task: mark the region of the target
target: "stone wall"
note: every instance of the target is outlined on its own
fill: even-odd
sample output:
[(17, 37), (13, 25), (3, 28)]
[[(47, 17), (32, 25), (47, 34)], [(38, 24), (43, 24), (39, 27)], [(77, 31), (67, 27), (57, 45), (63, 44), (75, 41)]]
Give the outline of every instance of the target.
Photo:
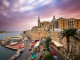
[(47, 31), (28, 31), (26, 32), (27, 36), (28, 36), (32, 39), (30, 40), (40, 39), (44, 39), (48, 36), (45, 35), (47, 35)]
[(60, 32), (47, 32), (47, 38), (49, 36), (51, 39), (59, 42), (60, 38), (59, 39)]
[(51, 40), (55, 40), (59, 42), (60, 42), (60, 37), (59, 39), (60, 32), (53, 32), (41, 31), (27, 31), (26, 33), (32, 40), (37, 39), (44, 39), (49, 36), (51, 38), (53, 39)]
[[(56, 41), (64, 46), (64, 49), (67, 49), (67, 45), (66, 38), (61, 39), (60, 36), (60, 32), (56, 32), (52, 31), (54, 32), (41, 31), (27, 31), (26, 33), (32, 40), (39, 39), (47, 39), (45, 38), (49, 36), (51, 39)], [(70, 45), (69, 43), (70, 48), (70, 52), (71, 51), (75, 52), (75, 54), (79, 54), (80, 48), (80, 41), (78, 41), (71, 37), (70, 40)]]
[(41, 39), (47, 39), (45, 38), (49, 36), (51, 39), (56, 41), (62, 44), (62, 46), (63, 44), (65, 49), (66, 47), (66, 39), (65, 38), (61, 39), (60, 38), (60, 32), (56, 32), (52, 31), (54, 32), (41, 31), (28, 31), (26, 32), (27, 36), (28, 36), (32, 39), (30, 40)]
[(26, 31), (27, 36), (28, 36), (32, 39), (30, 40), (41, 39), (47, 39), (45, 38), (49, 36), (51, 39), (56, 41), (64, 45), (66, 49), (66, 42), (65, 44), (66, 40), (64, 37), (64, 39), (60, 39), (60, 32), (56, 32), (52, 31), (54, 32), (41, 31)]
[(61, 39), (60, 36), (60, 32), (48, 32), (47, 35), (48, 36), (53, 40), (54, 40), (59, 43), (63, 45), (66, 50), (67, 48), (66, 38)]
[(76, 40), (75, 38), (71, 37), (70, 40), (70, 45), (69, 43), (70, 48), (70, 52), (71, 51), (75, 54), (77, 55), (80, 54), (80, 41)]

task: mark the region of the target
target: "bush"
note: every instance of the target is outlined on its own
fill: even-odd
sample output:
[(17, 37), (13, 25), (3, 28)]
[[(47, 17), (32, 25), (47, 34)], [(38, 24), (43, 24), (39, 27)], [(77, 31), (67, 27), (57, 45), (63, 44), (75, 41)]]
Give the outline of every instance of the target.
[(52, 39), (49, 37), (47, 37), (45, 42), (48, 52), (49, 50), (49, 43), (50, 43)]
[(48, 54), (42, 59), (45, 60), (55, 60), (53, 56), (49, 53), (50, 54)]

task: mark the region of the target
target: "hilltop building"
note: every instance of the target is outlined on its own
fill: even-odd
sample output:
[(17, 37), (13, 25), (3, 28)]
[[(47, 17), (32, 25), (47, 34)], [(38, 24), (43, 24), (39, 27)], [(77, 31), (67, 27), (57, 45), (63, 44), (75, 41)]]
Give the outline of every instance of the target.
[(70, 29), (74, 28), (79, 30), (80, 28), (80, 19), (68, 18), (70, 19), (60, 18), (59, 19), (59, 29)]
[[(52, 19), (50, 22), (46, 21), (42, 22), (40, 19), (40, 17), (38, 17), (38, 26), (36, 26), (32, 27), (31, 31), (26, 31), (27, 36), (29, 36), (31, 40), (44, 40), (47, 38), (45, 37), (50, 37), (52, 40), (52, 44), (51, 42), (52, 46), (53, 44), (56, 49), (56, 46), (59, 50), (60, 51), (65, 53), (66, 54), (67, 47), (67, 43), (66, 40), (67, 42), (66, 38), (61, 39), (60, 35), (60, 31), (62, 31), (64, 29), (70, 29), (74, 28), (79, 30), (78, 33), (80, 34), (79, 32), (80, 32), (80, 19), (69, 18), (69, 19), (64, 18), (60, 18), (56, 19), (54, 15)], [(79, 42), (80, 39), (79, 36), (75, 36), (79, 38), (79, 39), (74, 39), (72, 36), (70, 39), (69, 47), (70, 45), (69, 50), (70, 52), (74, 52), (72, 54), (76, 56), (77, 55), (79, 55), (80, 51), (80, 40)], [(56, 41), (58, 45), (58, 43), (61, 45), (63, 46), (61, 47), (62, 46), (57, 46), (55, 43), (55, 45), (54, 44)]]
[(32, 27), (31, 31), (60, 31), (64, 29), (70, 29), (74, 28), (80, 30), (80, 19), (68, 18), (70, 19), (62, 18), (56, 19), (54, 15), (53, 18), (51, 21), (51, 22), (46, 21), (42, 22), (41, 21), (39, 16), (38, 19), (38, 26), (36, 26)]
[(57, 18), (56, 20), (54, 15), (53, 18), (51, 22), (46, 21), (42, 22), (40, 21), (40, 17), (38, 17), (38, 26), (36, 26), (32, 27), (31, 31), (54, 31), (54, 28), (58, 28), (58, 23)]

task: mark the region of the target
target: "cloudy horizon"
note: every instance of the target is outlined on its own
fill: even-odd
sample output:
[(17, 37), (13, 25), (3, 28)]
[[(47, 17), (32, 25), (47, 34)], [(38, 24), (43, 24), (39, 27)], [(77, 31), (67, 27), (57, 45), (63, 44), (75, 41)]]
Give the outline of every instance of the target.
[(9, 31), (19, 31), (30, 30), (33, 26), (37, 26), (38, 15), (39, 17), (40, 15), (41, 21), (48, 20), (46, 21), (51, 21), (51, 20), (53, 17), (54, 16), (57, 18), (63, 17), (64, 18), (80, 18), (80, 0), (74, 1), (76, 0), (45, 0), (47, 1), (43, 0), (36, 0), (38, 1), (34, 0), (0, 0), (0, 30)]

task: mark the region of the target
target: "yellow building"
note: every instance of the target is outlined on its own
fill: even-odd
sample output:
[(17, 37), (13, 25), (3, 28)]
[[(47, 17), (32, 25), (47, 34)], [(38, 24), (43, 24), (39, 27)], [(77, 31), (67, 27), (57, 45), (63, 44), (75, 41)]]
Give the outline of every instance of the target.
[(61, 18), (59, 20), (59, 28), (62, 29), (67, 29), (68, 28), (68, 24), (67, 19)]
[(80, 19), (75, 19), (74, 22), (74, 28), (79, 29), (80, 29)]
[(59, 29), (72, 29), (73, 28), (80, 29), (80, 19), (76, 19), (72, 18), (68, 19), (63, 18), (59, 18)]

